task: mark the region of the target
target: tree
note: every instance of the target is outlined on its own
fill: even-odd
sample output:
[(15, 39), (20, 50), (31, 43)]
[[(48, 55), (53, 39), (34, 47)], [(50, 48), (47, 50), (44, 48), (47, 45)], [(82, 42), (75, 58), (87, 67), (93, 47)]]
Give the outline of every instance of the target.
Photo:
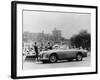
[(89, 33), (85, 30), (83, 30), (79, 32), (79, 34), (72, 36), (70, 40), (71, 40), (71, 45), (76, 47), (79, 48), (79, 47), (86, 48), (90, 48), (91, 46), (91, 37), (90, 33)]

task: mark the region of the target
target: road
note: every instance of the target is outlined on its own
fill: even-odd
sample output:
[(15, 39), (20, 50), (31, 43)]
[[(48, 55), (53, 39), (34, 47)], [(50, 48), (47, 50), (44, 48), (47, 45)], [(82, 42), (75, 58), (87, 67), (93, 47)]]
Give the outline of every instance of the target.
[(91, 59), (90, 58), (92, 57), (89, 56), (85, 58), (84, 57), (82, 61), (78, 61), (74, 60), (69, 62), (70, 61), (65, 60), (61, 61), (59, 61), (56, 63), (47, 63), (43, 64), (43, 63), (39, 61), (40, 62), (37, 62), (33, 59), (26, 59), (23, 63), (23, 70), (36, 69), (40, 69), (53, 68), (57, 68), (70, 67), (77, 67), (90, 66), (91, 64)]

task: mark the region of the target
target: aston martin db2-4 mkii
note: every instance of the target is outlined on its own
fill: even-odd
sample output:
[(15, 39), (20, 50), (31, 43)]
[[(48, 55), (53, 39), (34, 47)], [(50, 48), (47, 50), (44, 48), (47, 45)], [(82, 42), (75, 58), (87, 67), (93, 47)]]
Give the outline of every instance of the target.
[(53, 63), (57, 62), (59, 60), (67, 60), (72, 61), (70, 60), (76, 59), (78, 61), (82, 61), (83, 57), (87, 57), (87, 50), (79, 49), (65, 49), (60, 48), (56, 49), (45, 51), (40, 52), (39, 57), (38, 57), (40, 61), (42, 61), (44, 63), (48, 62)]

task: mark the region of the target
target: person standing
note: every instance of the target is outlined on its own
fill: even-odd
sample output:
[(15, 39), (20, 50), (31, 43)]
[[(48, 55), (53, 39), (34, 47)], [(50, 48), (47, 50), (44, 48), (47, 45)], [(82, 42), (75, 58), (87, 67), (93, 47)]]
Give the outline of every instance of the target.
[(38, 62), (38, 53), (39, 55), (37, 44), (35, 41), (34, 46), (34, 50), (36, 54), (36, 59)]
[(43, 43), (41, 43), (40, 50), (41, 52), (43, 49)]
[(52, 47), (48, 41), (48, 45), (47, 48), (48, 50), (52, 50)]

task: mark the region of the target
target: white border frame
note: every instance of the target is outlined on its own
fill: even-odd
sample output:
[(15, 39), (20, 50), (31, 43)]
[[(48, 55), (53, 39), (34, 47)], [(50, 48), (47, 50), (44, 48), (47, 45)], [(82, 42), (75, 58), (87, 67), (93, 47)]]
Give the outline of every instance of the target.
[[(31, 76), (46, 75), (61, 74), (78, 73), (92, 72), (96, 72), (96, 61), (95, 57), (96, 59), (96, 54), (92, 54), (95, 53), (96, 53), (96, 47), (95, 49), (96, 39), (93, 37), (96, 37), (96, 27), (95, 29), (96, 25), (96, 10), (95, 8), (91, 9), (93, 8), (88, 8), (68, 7), (53, 6), (39, 5), (35, 5), (21, 4), (17, 4), (17, 54), (16, 52), (17, 56), (17, 75), (18, 77), (22, 76), (26, 77), (24, 76)], [(36, 10), (41, 10), (58, 11), (75, 12), (90, 13), (91, 13), (91, 40), (92, 38), (91, 43), (91, 61), (92, 63), (90, 67), (84, 67), (78, 68), (80, 67), (75, 68), (77, 67), (73, 68), (66, 68), (66, 69), (64, 68), (50, 69), (34, 70), (34, 73), (33, 70), (29, 71), (23, 71), (22, 68), (22, 53), (21, 55), (22, 51), (22, 11), (23, 9)]]

